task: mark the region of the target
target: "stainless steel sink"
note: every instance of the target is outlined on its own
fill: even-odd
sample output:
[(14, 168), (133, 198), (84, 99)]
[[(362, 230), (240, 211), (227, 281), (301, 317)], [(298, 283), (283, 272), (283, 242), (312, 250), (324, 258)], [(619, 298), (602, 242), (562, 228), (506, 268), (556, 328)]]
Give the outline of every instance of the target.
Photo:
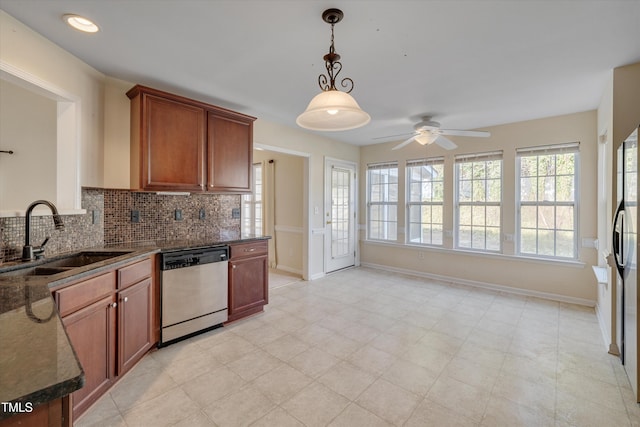
[(0, 273), (0, 278), (6, 278), (26, 276), (49, 276), (69, 271), (77, 268), (86, 266), (110, 259), (130, 253), (130, 251), (84, 251), (72, 254), (67, 256), (40, 263), (34, 266), (32, 262), (27, 264), (22, 268)]

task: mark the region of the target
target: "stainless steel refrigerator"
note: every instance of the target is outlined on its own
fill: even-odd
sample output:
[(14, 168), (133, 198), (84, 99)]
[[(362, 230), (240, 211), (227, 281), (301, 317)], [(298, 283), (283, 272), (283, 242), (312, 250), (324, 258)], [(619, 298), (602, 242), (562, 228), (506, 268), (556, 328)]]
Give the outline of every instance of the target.
[(620, 323), (617, 340), (620, 347), (621, 359), (637, 400), (640, 401), (638, 367), (638, 350), (639, 334), (638, 315), (639, 298), (637, 275), (637, 241), (638, 219), (637, 215), (638, 195), (638, 128), (619, 147), (617, 155), (617, 197), (618, 205), (614, 218), (612, 239), (613, 243), (613, 252), (617, 270), (618, 317)]

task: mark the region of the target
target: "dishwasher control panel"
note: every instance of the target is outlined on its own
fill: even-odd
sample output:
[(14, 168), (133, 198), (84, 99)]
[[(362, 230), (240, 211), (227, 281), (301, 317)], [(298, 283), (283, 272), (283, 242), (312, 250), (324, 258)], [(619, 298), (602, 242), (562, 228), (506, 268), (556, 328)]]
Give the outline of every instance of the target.
[(229, 250), (228, 246), (212, 248), (176, 251), (176, 252), (163, 253), (161, 257), (161, 271), (170, 270), (218, 262), (227, 261), (229, 254)]

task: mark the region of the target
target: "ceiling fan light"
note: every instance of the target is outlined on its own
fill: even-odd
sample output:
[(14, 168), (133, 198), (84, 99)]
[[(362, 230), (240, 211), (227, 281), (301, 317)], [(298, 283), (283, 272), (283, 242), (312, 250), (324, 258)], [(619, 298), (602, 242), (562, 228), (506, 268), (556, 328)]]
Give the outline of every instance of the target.
[(432, 138), (432, 135), (424, 133), (415, 137), (415, 140), (422, 145), (426, 145), (430, 144), (434, 142), (434, 138)]
[(371, 119), (369, 115), (361, 109), (355, 99), (348, 93), (337, 90), (328, 90), (320, 93), (313, 98), (308, 105), (305, 111), (297, 117), (296, 122), (299, 126), (310, 130), (325, 131), (340, 131), (358, 128), (367, 124)]

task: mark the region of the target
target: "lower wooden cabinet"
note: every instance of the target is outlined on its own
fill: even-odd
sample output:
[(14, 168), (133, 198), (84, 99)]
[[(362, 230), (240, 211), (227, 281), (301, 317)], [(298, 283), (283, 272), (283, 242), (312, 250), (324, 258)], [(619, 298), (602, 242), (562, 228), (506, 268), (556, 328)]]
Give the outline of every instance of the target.
[(74, 313), (62, 318), (67, 333), (85, 373), (85, 385), (72, 394), (72, 403), (74, 417), (82, 413), (110, 387), (114, 377), (116, 340), (116, 309), (113, 296), (109, 295), (81, 309)]
[(229, 322), (263, 311), (263, 307), (268, 303), (268, 248), (266, 240), (235, 244), (230, 245), (229, 278)]
[(45, 403), (34, 408), (31, 412), (27, 412), (14, 415), (9, 418), (0, 421), (0, 427), (71, 427), (72, 424), (70, 416), (70, 400), (69, 395), (61, 398)]
[(118, 366), (118, 375), (122, 375), (132, 367), (153, 345), (152, 338), (153, 329), (150, 320), (153, 316), (152, 309), (153, 305), (152, 296), (152, 282), (149, 277), (138, 283), (118, 292), (118, 310), (119, 314), (118, 331), (119, 343)]
[(153, 310), (154, 292), (151, 259), (145, 259), (118, 269), (111, 270), (53, 291), (64, 326), (85, 373), (85, 386), (71, 395), (73, 419), (77, 417), (101, 396), (155, 344), (154, 323), (156, 317)]

